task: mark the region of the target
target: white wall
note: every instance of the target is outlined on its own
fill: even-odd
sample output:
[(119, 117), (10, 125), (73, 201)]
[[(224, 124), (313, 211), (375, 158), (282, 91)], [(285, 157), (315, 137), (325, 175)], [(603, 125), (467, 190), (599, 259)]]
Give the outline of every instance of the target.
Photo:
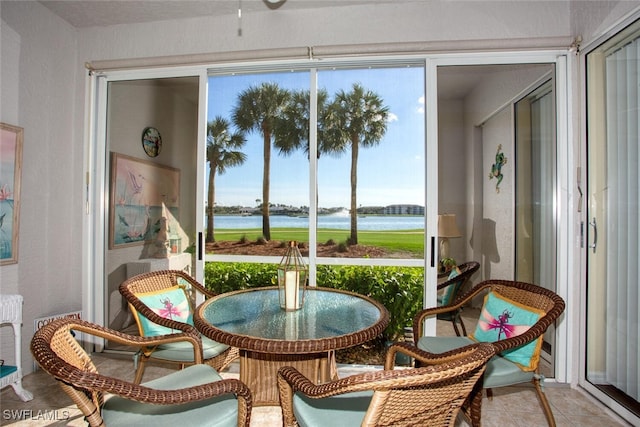
[(91, 60), (145, 57), (184, 54), (341, 44), (452, 40), (496, 39), (549, 37), (571, 35), (568, 2), (542, 1), (498, 2), (494, 1), (444, 1), (407, 2), (400, 7), (393, 4), (371, 4), (325, 9), (288, 10), (286, 6), (276, 11), (265, 10), (259, 13), (244, 13), (242, 19), (242, 36), (237, 36), (238, 20), (236, 14), (215, 18), (206, 17), (165, 22), (84, 29), (80, 30), (79, 47), (80, 63)]
[[(75, 102), (76, 80), (83, 80), (77, 62), (77, 31), (36, 2), (2, 3), (0, 11), (2, 20), (0, 95), (1, 100), (0, 121), (19, 126), (24, 128), (24, 136), (18, 264), (0, 267), (0, 292), (5, 293), (21, 293), (25, 299), (23, 311), (23, 365), (29, 373), (31, 356), (28, 347), (33, 331), (33, 319), (45, 315), (82, 309), (81, 269), (82, 223), (83, 206), (82, 189), (83, 138), (76, 125), (83, 117), (82, 107)], [(2, 357), (6, 357), (4, 348), (13, 348), (13, 344), (6, 345), (7, 328), (3, 328)]]
[[(84, 210), (83, 191), (85, 180), (83, 174), (85, 131), (85, 62), (93, 60), (158, 56), (206, 52), (220, 52), (294, 46), (414, 41), (530, 38), (534, 46), (536, 37), (564, 36), (601, 30), (599, 22), (611, 22), (637, 6), (637, 2), (588, 2), (572, 8), (565, 2), (426, 1), (411, 3), (403, 6), (371, 4), (337, 10), (271, 11), (243, 15), (243, 37), (237, 37), (237, 17), (205, 18), (75, 30), (36, 1), (0, 2), (1, 31), (0, 120), (25, 128), (19, 264), (0, 268), (0, 286), (3, 293), (18, 292), (25, 296), (23, 336), (23, 365), (29, 370), (31, 360), (28, 348), (34, 318), (63, 311), (77, 310), (82, 307), (82, 284), (81, 245)], [(5, 63), (8, 57), (18, 64)], [(578, 18), (572, 21), (571, 12)]]

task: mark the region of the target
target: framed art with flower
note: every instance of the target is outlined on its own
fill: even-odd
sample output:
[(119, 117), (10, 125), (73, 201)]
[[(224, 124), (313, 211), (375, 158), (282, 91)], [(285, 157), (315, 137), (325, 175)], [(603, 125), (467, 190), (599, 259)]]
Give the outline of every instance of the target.
[(110, 231), (109, 236), (109, 249), (137, 245), (142, 245), (155, 239), (160, 231), (161, 218), (165, 217), (170, 227), (177, 227), (179, 203), (180, 173), (179, 169), (116, 153), (111, 153), (111, 188), (109, 212)]
[(20, 200), (20, 187), (22, 163), (23, 128), (3, 123), (0, 123), (0, 265), (13, 264), (18, 262), (18, 247)]

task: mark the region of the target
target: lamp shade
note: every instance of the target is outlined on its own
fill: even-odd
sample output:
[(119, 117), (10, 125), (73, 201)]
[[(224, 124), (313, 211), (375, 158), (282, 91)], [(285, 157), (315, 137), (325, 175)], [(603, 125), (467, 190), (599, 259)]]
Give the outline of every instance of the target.
[(438, 217), (438, 236), (442, 238), (455, 238), (463, 236), (457, 226), (456, 219), (456, 214), (440, 214)]

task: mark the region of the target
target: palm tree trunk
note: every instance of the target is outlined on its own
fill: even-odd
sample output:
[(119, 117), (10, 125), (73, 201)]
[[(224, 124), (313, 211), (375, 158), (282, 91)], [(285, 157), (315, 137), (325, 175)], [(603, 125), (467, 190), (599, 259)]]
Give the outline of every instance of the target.
[(351, 144), (351, 173), (350, 177), (351, 187), (351, 203), (350, 212), (351, 216), (350, 221), (350, 244), (354, 245), (358, 243), (357, 228), (357, 165), (359, 146), (357, 138), (353, 138)]
[(270, 181), (270, 169), (271, 147), (271, 135), (269, 131), (264, 131), (264, 154), (263, 187), (262, 222), (263, 236), (267, 241), (271, 240), (270, 231), (269, 205), (270, 205), (269, 195)]

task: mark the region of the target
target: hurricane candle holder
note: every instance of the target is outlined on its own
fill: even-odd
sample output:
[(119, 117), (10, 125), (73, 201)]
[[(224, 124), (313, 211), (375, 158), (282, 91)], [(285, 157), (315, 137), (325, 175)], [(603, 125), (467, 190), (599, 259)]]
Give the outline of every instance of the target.
[(281, 308), (287, 311), (292, 311), (300, 309), (303, 305), (308, 275), (308, 268), (301, 254), (295, 241), (291, 241), (288, 248), (277, 269), (277, 273), (279, 292), (279, 300)]

